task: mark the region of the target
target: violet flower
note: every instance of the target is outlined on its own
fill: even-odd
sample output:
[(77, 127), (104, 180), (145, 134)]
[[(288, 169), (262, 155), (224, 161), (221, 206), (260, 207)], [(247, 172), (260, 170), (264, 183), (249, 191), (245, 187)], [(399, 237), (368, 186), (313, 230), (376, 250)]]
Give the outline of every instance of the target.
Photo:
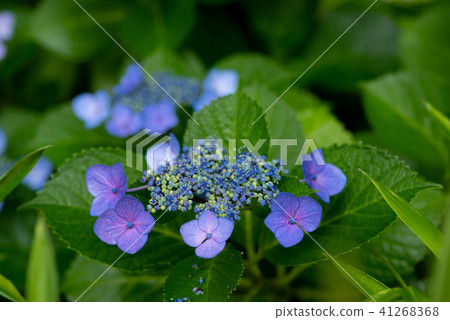
[(106, 124), (106, 129), (111, 135), (123, 138), (133, 135), (140, 131), (142, 127), (142, 123), (140, 114), (134, 112), (132, 108), (122, 104), (116, 104), (113, 108), (112, 113), (112, 117)]
[(120, 199), (114, 209), (107, 210), (98, 218), (94, 226), (94, 232), (104, 242), (111, 245), (116, 245), (123, 251), (130, 254), (134, 254), (142, 248), (148, 239), (148, 233), (154, 228), (155, 220), (151, 214), (146, 211), (142, 203), (132, 196), (127, 195)]
[(101, 214), (109, 209), (114, 209), (119, 200), (124, 197), (127, 187), (127, 179), (123, 167), (121, 163), (116, 163), (110, 167), (102, 164), (94, 165), (88, 168), (86, 172), (86, 182), (88, 190), (95, 198), (91, 205), (90, 212), (91, 216), (100, 216)]
[(178, 123), (178, 118), (176, 112), (176, 106), (172, 101), (164, 100), (158, 103), (145, 106), (142, 113), (143, 113), (144, 122), (143, 126), (148, 129), (154, 132), (164, 133), (176, 126)]
[(313, 189), (317, 190), (316, 195), (322, 200), (328, 204), (330, 200), (330, 196), (335, 195), (342, 191), (346, 184), (347, 179), (344, 173), (337, 167), (331, 164), (325, 162), (321, 149), (316, 149), (308, 155), (302, 155), (302, 169), (306, 183)]
[[(304, 235), (304, 231), (311, 232), (317, 228), (320, 222), (322, 212), (322, 208), (318, 202), (311, 198), (304, 196), (298, 198), (292, 194), (284, 192), (280, 192), (274, 199), (271, 205), (271, 212), (266, 218), (264, 222), (267, 227), (273, 232), (276, 238), (283, 247), (290, 247), (299, 243), (302, 239)], [(296, 224), (298, 223), (301, 227), (301, 228)]]
[(180, 155), (180, 145), (175, 136), (171, 133), (167, 142), (158, 143), (149, 148), (146, 153), (146, 159), (148, 167), (151, 171), (156, 172), (159, 166), (163, 166), (167, 164), (173, 165), (175, 161)]
[(192, 220), (182, 225), (180, 229), (180, 232), (183, 239), (189, 246), (196, 247), (195, 254), (200, 257), (209, 259), (214, 257), (224, 249), (227, 239), (230, 237), (234, 227), (234, 223), (230, 220), (226, 218), (218, 218), (215, 214), (208, 210), (207, 210), (200, 214), (198, 220)]

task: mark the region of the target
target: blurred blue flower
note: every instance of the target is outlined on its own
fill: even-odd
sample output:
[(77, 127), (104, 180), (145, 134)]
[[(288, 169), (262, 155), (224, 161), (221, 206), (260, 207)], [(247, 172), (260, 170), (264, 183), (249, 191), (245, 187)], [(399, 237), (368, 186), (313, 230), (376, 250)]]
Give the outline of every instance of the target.
[(0, 11), (0, 61), (2, 61), (5, 57), (7, 53), (7, 48), (5, 43), (4, 42), (9, 40), (13, 37), (16, 20), (15, 16), (12, 12), (8, 11)]
[(0, 202), (0, 212), (1, 212), (4, 206), (4, 201)]
[(146, 153), (146, 161), (149, 169), (154, 172), (157, 172), (158, 167), (163, 166), (169, 165), (173, 165), (175, 161), (180, 155), (180, 145), (176, 138), (173, 134), (171, 134), (168, 142), (158, 143), (149, 148)]
[[(271, 212), (264, 221), (266, 226), (274, 233), (276, 238), (283, 247), (290, 247), (299, 243), (302, 239), (304, 235), (303, 230), (310, 232), (314, 231), (318, 226), (320, 222), (322, 213), (322, 209), (319, 203), (313, 199), (305, 196), (297, 197), (290, 193), (282, 192), (275, 197), (271, 205)], [(297, 222), (301, 227), (301, 228), (296, 224)]]
[(148, 105), (144, 107), (143, 114), (144, 128), (149, 129), (154, 132), (164, 133), (174, 127), (178, 124), (178, 118), (176, 112), (176, 108), (175, 104), (171, 101), (167, 100), (163, 100), (156, 104)]
[(121, 78), (119, 84), (113, 88), (113, 93), (121, 95), (130, 93), (138, 88), (140, 84), (144, 81), (144, 75), (141, 69), (138, 65), (133, 63), (127, 67), (125, 74)]
[(316, 193), (320, 199), (327, 203), (330, 201), (330, 196), (335, 195), (342, 191), (346, 184), (347, 179), (344, 173), (337, 167), (331, 164), (325, 162), (321, 149), (316, 149), (308, 155), (302, 155), (302, 170), (307, 184), (313, 189), (318, 190)]
[(6, 135), (2, 129), (0, 127), (0, 157), (2, 156), (6, 149), (7, 145), (7, 139)]
[(152, 229), (156, 221), (151, 214), (146, 211), (142, 203), (132, 196), (127, 195), (119, 200), (114, 208), (106, 211), (98, 218), (94, 226), (94, 232), (104, 242), (111, 245), (117, 245), (123, 251), (130, 254), (134, 254), (144, 246), (148, 238), (148, 234)]
[(121, 163), (117, 163), (110, 167), (102, 164), (90, 166), (86, 172), (86, 182), (88, 191), (95, 197), (91, 205), (90, 212), (91, 216), (98, 216), (109, 209), (114, 209), (119, 200), (124, 196), (127, 189), (127, 178)]
[(50, 177), (54, 169), (53, 164), (49, 158), (42, 156), (38, 161), (34, 167), (23, 180), (22, 183), (29, 188), (35, 191), (42, 189), (47, 181)]
[(194, 111), (198, 112), (206, 105), (208, 105), (211, 101), (224, 96), (232, 94), (237, 90), (239, 83), (239, 76), (237, 72), (233, 70), (221, 70), (214, 68), (210, 70), (210, 71), (204, 80), (202, 84), (203, 88), (203, 93), (199, 98), (193, 105)]
[(0, 40), (1, 42), (10, 40), (13, 37), (16, 20), (15, 16), (12, 12), (8, 11), (1, 11), (0, 14)]
[(84, 93), (77, 96), (72, 100), (72, 109), (74, 113), (79, 119), (83, 121), (86, 128), (88, 129), (92, 129), (98, 126), (107, 119), (110, 113), (110, 98), (108, 93), (104, 89), (92, 94), (90, 93)]
[(132, 108), (122, 104), (116, 104), (113, 108), (112, 112), (112, 116), (110, 120), (106, 124), (106, 130), (112, 135), (123, 138), (133, 135), (140, 131), (142, 127), (142, 122), (141, 115), (134, 112)]
[(189, 246), (196, 247), (195, 254), (200, 257), (209, 259), (214, 257), (224, 249), (227, 239), (230, 237), (234, 227), (234, 223), (230, 219), (224, 218), (218, 218), (215, 214), (208, 210), (207, 210), (200, 214), (198, 220), (192, 220), (182, 225), (180, 229), (180, 232), (183, 239)]

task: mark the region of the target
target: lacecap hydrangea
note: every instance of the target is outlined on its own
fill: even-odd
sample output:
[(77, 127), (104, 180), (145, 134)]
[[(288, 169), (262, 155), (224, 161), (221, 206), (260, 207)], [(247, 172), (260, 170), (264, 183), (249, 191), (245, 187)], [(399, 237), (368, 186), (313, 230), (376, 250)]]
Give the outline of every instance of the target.
[[(251, 208), (255, 205), (270, 206), (272, 212), (265, 218), (265, 223), (282, 246), (289, 247), (296, 245), (301, 241), (305, 232), (312, 232), (319, 226), (323, 209), (316, 200), (305, 196), (298, 198), (289, 193), (278, 191), (278, 183), (287, 172), (279, 160), (268, 161), (263, 157), (256, 157), (242, 147), (233, 159), (226, 155), (224, 149), (213, 144), (206, 145), (203, 140), (193, 148), (184, 147), (180, 155), (178, 142), (173, 136), (165, 145), (153, 146), (153, 153), (158, 159), (149, 170), (145, 171), (141, 180), (142, 185), (127, 190), (125, 173), (120, 163), (111, 166), (96, 165), (88, 169), (86, 176), (89, 191), (95, 196), (91, 209), (91, 214), (99, 217), (95, 233), (106, 243), (116, 245), (125, 252), (134, 253), (143, 247), (155, 222), (152, 214), (162, 212), (161, 216), (165, 214), (192, 214), (194, 219), (181, 226), (180, 233), (187, 245), (196, 248), (194, 253), (203, 258), (212, 258), (221, 252), (234, 229), (234, 225), (240, 218), (240, 212), (245, 208)], [(141, 209), (128, 209), (134, 212), (140, 211), (139, 221), (146, 221), (147, 229), (139, 228), (132, 232), (128, 230), (136, 227), (135, 219), (124, 219), (126, 209), (122, 203), (125, 196), (128, 204)], [(136, 191), (148, 192), (148, 203), (141, 207), (139, 200), (124, 194)], [(123, 241), (118, 238), (121, 233), (127, 234)], [(321, 185), (327, 187), (327, 183), (337, 183), (331, 180)], [(163, 153), (171, 156), (165, 160), (162, 156)], [(119, 244), (119, 240), (126, 244)]]

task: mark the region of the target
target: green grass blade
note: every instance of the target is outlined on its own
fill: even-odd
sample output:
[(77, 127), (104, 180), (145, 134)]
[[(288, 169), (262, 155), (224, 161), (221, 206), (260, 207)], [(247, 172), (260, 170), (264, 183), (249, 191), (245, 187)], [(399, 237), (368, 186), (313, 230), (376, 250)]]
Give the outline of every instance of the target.
[(450, 292), (449, 288), (450, 284), (450, 215), (448, 212), (445, 218), (446, 218), (446, 222), (444, 232), (444, 239), (442, 251), (442, 255), (440, 263), (437, 263), (435, 267), (434, 277), (433, 296), (433, 301), (442, 302), (450, 302)]
[(11, 301), (18, 302), (25, 302), (25, 300), (23, 297), (11, 281), (0, 274), (0, 296), (2, 296), (7, 299)]
[(25, 289), (25, 295), (28, 301), (37, 302), (54, 302), (59, 300), (58, 285), (58, 275), (56, 263), (55, 252), (50, 233), (45, 219), (39, 214), (36, 224), (33, 241), (30, 254), (27, 270)]
[(330, 260), (336, 267), (343, 276), (357, 289), (365, 296), (374, 302), (373, 296), (378, 293), (390, 289), (386, 285), (369, 275), (355, 267), (334, 258)]
[(401, 220), (415, 233), (434, 254), (436, 257), (441, 258), (441, 254), (442, 234), (430, 221), (409, 203), (384, 185), (378, 182), (368, 175), (367, 173), (360, 169), (361, 172), (368, 177), (389, 205)]
[(439, 126), (448, 139), (450, 140), (450, 119), (449, 119), (443, 114), (429, 103), (428, 102), (424, 102), (425, 106), (433, 119)]
[(0, 202), (18, 185), (33, 168), (41, 156), (45, 149), (46, 149), (52, 146), (45, 146), (34, 151), (28, 154), (15, 163), (10, 170), (7, 171), (0, 179)]

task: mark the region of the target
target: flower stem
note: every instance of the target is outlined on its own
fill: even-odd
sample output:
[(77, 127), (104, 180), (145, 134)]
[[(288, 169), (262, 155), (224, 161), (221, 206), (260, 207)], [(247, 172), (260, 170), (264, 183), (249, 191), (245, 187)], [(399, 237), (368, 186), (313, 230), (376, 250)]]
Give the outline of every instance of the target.
[(134, 192), (145, 189), (148, 189), (149, 187), (148, 185), (144, 185), (142, 186), (141, 186), (133, 188), (127, 189), (126, 192), (129, 193)]

